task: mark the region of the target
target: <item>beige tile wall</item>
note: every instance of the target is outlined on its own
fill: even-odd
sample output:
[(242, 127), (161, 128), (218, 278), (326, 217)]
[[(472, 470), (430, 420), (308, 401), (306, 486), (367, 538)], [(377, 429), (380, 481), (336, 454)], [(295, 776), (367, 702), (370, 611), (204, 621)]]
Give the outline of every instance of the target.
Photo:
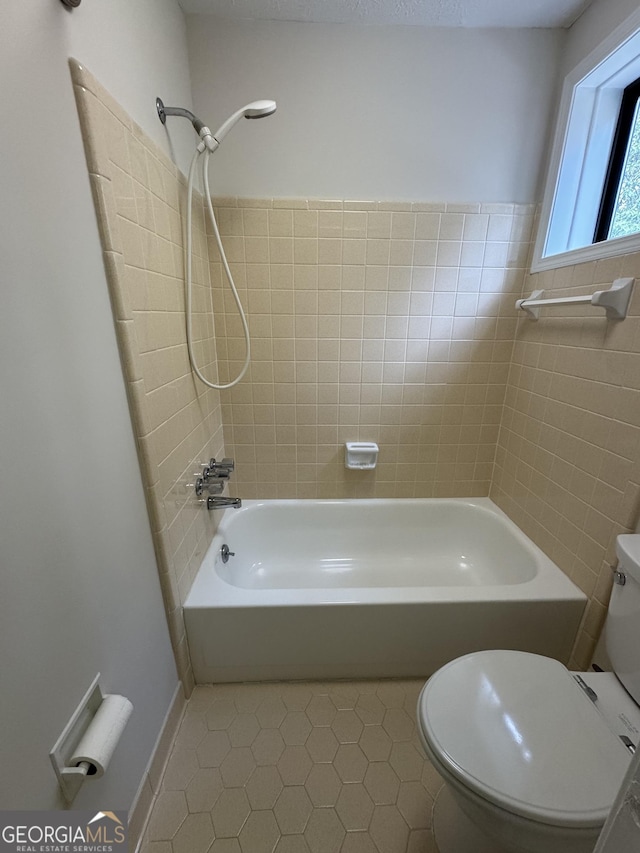
[[(483, 496), (488, 493), (516, 323), (513, 302), (522, 289), (532, 224), (532, 208), (518, 205), (446, 205), (307, 200), (223, 198), (216, 201), (221, 233), (248, 318), (252, 337), (252, 363), (247, 379), (222, 395), (226, 450), (237, 459), (235, 491), (244, 498)], [(244, 342), (236, 309), (222, 276), (216, 245), (210, 237), (219, 365), (224, 381), (238, 372), (244, 357)], [(381, 448), (376, 472), (352, 472), (344, 469), (343, 445), (346, 440), (374, 440)]]
[[(529, 206), (495, 205), (470, 206), (278, 199), (217, 199), (220, 227), (252, 332), (252, 363), (246, 380), (220, 395), (195, 384), (190, 374), (185, 342), (181, 211), (185, 180), (84, 68), (71, 63), (122, 356), (170, 628), (180, 672), (188, 691), (192, 683), (181, 606), (214, 531), (214, 520), (194, 502), (189, 489), (197, 463), (225, 452), (237, 459), (235, 492), (243, 497), (442, 496), (490, 495), (589, 596), (590, 602), (574, 654), (574, 665), (586, 666), (606, 613), (615, 534), (635, 527), (640, 506), (640, 297), (635, 295), (629, 319), (617, 324), (588, 308), (560, 309), (534, 323), (515, 315), (514, 298), (537, 287), (562, 293), (588, 292), (620, 275), (640, 275), (640, 256), (565, 268), (525, 279), (533, 214)], [(238, 372), (245, 354), (241, 328), (210, 233), (205, 237), (201, 200), (194, 205), (197, 257), (194, 263), (197, 355), (208, 376), (226, 382)], [(381, 445), (380, 463), (376, 472), (347, 472), (343, 466), (343, 443), (348, 440), (375, 440)], [(209, 281), (214, 285), (215, 331), (209, 319)]]
[[(491, 497), (564, 570), (589, 597), (589, 603), (575, 649), (573, 664), (579, 668), (587, 667), (604, 621), (611, 585), (611, 565), (615, 563), (615, 535), (635, 528), (640, 510), (640, 288), (636, 287), (627, 320), (607, 321), (602, 311), (586, 305), (543, 310), (539, 321), (519, 320), (497, 452)], [(528, 277), (524, 293), (543, 288), (545, 295), (580, 295), (608, 286), (618, 276), (640, 276), (640, 253), (606, 261), (586, 263)]]
[[(188, 695), (193, 683), (181, 607), (214, 531), (215, 518), (195, 502), (192, 485), (199, 462), (224, 455), (220, 395), (193, 380), (188, 360), (184, 319), (183, 252), (182, 218), (185, 195), (184, 179), (170, 160), (157, 148), (83, 66), (71, 60), (71, 68), (104, 253), (105, 264), (160, 575), (172, 642), (180, 675)], [(209, 265), (202, 202), (199, 198), (194, 204), (194, 336), (199, 363), (215, 373), (215, 340), (211, 320)]]

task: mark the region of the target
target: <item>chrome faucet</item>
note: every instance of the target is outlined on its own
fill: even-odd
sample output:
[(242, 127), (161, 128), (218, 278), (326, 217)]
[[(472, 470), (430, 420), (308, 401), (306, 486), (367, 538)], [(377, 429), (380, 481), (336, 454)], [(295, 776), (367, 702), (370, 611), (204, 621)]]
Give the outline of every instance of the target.
[(211, 479), (229, 479), (230, 475), (234, 470), (235, 466), (234, 460), (230, 458), (224, 458), (218, 463), (215, 458), (211, 458), (209, 464), (204, 468), (202, 476), (205, 482), (207, 482)]
[(225, 458), (218, 462), (212, 457), (208, 464), (203, 466), (201, 476), (197, 476), (194, 486), (196, 495), (200, 498), (206, 490), (209, 494), (207, 498), (203, 498), (198, 502), (206, 505), (208, 510), (223, 509), (228, 507), (237, 508), (241, 507), (241, 498), (222, 497), (223, 490), (235, 467), (234, 459)]
[(234, 459), (229, 458), (225, 458), (218, 462), (215, 458), (211, 458), (208, 464), (204, 464), (200, 476), (196, 475), (196, 479), (194, 484), (195, 492), (198, 497), (202, 496), (205, 489), (208, 491), (209, 495), (217, 496), (222, 494), (224, 487), (235, 467)]
[(209, 511), (226, 508), (240, 508), (242, 504), (241, 498), (224, 497), (220, 496), (209, 496), (206, 501), (206, 506)]

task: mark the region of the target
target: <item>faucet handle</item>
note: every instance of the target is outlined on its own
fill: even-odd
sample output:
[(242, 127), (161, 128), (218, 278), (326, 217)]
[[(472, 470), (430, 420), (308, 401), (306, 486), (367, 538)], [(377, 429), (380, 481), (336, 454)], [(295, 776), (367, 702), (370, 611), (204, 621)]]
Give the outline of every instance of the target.
[(225, 480), (229, 478), (220, 478), (216, 477), (217, 482), (209, 482), (209, 479), (203, 471), (203, 477), (198, 477), (194, 485), (195, 493), (198, 497), (203, 495), (205, 488), (210, 495), (221, 495), (225, 487), (225, 482), (220, 481), (223, 479)]
[(211, 478), (222, 479), (229, 479), (231, 472), (234, 470), (235, 466), (234, 460), (230, 458), (224, 458), (218, 463), (215, 458), (211, 458), (208, 466), (205, 467), (202, 475), (205, 481)]
[(233, 471), (235, 467), (234, 459), (230, 458), (224, 458), (218, 463), (215, 458), (211, 458), (209, 464), (209, 468), (212, 470), (216, 470), (223, 469), (229, 471)]

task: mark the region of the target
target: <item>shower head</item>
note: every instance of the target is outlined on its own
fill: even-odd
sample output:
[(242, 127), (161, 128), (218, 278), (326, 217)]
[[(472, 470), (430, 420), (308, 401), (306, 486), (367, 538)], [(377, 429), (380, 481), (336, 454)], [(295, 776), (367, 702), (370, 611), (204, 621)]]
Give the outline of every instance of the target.
[(201, 139), (203, 144), (211, 152), (215, 151), (226, 135), (240, 118), (256, 119), (272, 115), (276, 110), (276, 102), (272, 100), (260, 100), (252, 102), (231, 115), (218, 130), (215, 134), (212, 134), (208, 127), (190, 111), (179, 107), (166, 107), (160, 98), (156, 98), (156, 107), (160, 121), (165, 125), (167, 116), (179, 116), (188, 118)]
[(256, 119), (268, 116), (272, 114), (276, 111), (276, 102), (272, 100), (258, 100), (247, 105), (232, 114), (212, 136), (219, 145), (227, 134), (240, 118)]
[(261, 118), (273, 114), (276, 110), (276, 102), (272, 100), (258, 100), (250, 104), (243, 108), (244, 116), (245, 118), (252, 119)]

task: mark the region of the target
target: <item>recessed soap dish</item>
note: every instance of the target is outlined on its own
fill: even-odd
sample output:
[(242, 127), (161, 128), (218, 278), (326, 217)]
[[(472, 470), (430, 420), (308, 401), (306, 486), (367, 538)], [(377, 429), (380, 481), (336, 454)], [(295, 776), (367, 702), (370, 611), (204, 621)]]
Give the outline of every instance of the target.
[(374, 442), (346, 442), (345, 449), (345, 468), (353, 470), (370, 470), (376, 467), (379, 450), (378, 445)]

